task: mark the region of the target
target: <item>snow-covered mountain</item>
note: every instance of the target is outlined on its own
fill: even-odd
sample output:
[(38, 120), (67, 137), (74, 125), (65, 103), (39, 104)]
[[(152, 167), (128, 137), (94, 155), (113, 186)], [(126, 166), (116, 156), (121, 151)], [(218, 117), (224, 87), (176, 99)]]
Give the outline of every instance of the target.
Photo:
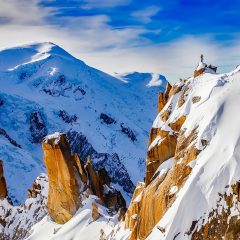
[[(176, 240), (240, 239), (240, 117), (238, 113), (240, 98), (240, 66), (230, 73), (216, 74), (216, 68), (201, 61), (194, 72), (194, 76), (170, 86), (164, 77), (156, 74), (129, 73), (113, 77), (89, 67), (52, 43), (44, 43), (4, 51), (0, 53), (2, 65), (0, 80), (2, 85), (0, 99), (0, 142), (0, 153), (4, 163), (4, 171), (12, 199), (22, 201), (25, 189), (32, 184), (31, 180), (45, 170), (42, 163), (42, 150), (40, 145), (43, 136), (56, 130), (67, 134), (55, 133), (43, 139), (44, 160), (48, 170), (48, 177), (44, 174), (39, 176), (28, 193), (29, 197), (22, 206), (12, 206), (6, 199), (0, 200), (0, 239), (54, 240), (84, 239), (95, 240), (143, 240), (147, 239)], [(71, 155), (66, 138), (70, 143), (72, 152), (80, 155), (84, 161), (89, 154), (96, 170), (105, 167), (113, 182), (111, 183), (105, 171), (94, 171), (90, 160), (84, 165), (76, 155)], [(114, 187), (121, 190), (125, 194), (135, 191), (124, 218), (125, 203), (121, 195)], [(158, 109), (159, 113), (152, 124), (150, 116)], [(1, 168), (0, 188), (6, 185)], [(146, 138), (149, 125), (152, 125), (148, 143)], [(145, 182), (139, 182), (134, 190), (134, 184), (145, 175)], [(143, 166), (146, 154), (146, 172)], [(160, 89), (157, 108), (156, 97)], [(59, 218), (64, 220), (63, 224), (58, 224)]]
[(0, 51), (0, 157), (3, 161), (4, 169), (9, 195), (15, 203), (24, 202), (27, 195), (27, 190), (40, 173), (45, 172), (42, 160), (41, 140), (47, 134), (57, 131), (66, 132), (73, 152), (77, 152), (84, 161), (89, 154), (96, 169), (104, 166), (110, 175), (115, 186), (130, 196), (138, 180), (143, 178), (145, 170), (145, 154), (147, 149), (148, 133), (157, 110), (157, 93), (163, 91), (167, 82), (165, 78), (159, 74), (139, 73), (118, 74), (114, 77), (102, 72), (87, 65), (52, 43), (41, 43), (13, 48)]
[(216, 68), (200, 63), (193, 77), (178, 82), (166, 91), (162, 98), (164, 105), (154, 121), (150, 135), (147, 157), (146, 178), (144, 182), (138, 184), (125, 217), (125, 221), (118, 225), (108, 239), (117, 240), (129, 239), (133, 240), (142, 239), (160, 240), (215, 239), (240, 239), (240, 209), (240, 115), (238, 114), (240, 98), (240, 66), (230, 73), (222, 74), (215, 74)]

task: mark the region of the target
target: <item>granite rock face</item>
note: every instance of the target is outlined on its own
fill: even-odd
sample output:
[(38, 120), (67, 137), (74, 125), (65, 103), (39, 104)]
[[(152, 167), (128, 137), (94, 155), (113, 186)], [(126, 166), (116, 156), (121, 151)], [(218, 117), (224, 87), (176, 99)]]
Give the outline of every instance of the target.
[(47, 205), (49, 214), (55, 222), (62, 224), (68, 221), (78, 209), (81, 203), (80, 198), (80, 183), (79, 185), (80, 178), (76, 171), (74, 167), (74, 162), (71, 154), (69, 145), (64, 134), (54, 134), (46, 137), (43, 141), (42, 145), (44, 153), (44, 162), (46, 166), (48, 174), (49, 182), (49, 186), (48, 201)]
[[(86, 163), (84, 163), (75, 152), (72, 156), (66, 135), (61, 133), (55, 133), (44, 138), (42, 143), (44, 154), (44, 161), (47, 169), (49, 182), (49, 187), (47, 209), (48, 213), (55, 222), (62, 224), (71, 219), (81, 205), (83, 192), (95, 195), (99, 198), (99, 203), (106, 207), (112, 212), (116, 212), (120, 210), (126, 211), (126, 203), (120, 192), (115, 189), (111, 184), (111, 180), (104, 168), (102, 168), (98, 171), (95, 171), (92, 165), (90, 157), (88, 157)], [(34, 197), (37, 193), (35, 185), (33, 188), (29, 190), (29, 196)], [(96, 214), (96, 206), (93, 209)]]

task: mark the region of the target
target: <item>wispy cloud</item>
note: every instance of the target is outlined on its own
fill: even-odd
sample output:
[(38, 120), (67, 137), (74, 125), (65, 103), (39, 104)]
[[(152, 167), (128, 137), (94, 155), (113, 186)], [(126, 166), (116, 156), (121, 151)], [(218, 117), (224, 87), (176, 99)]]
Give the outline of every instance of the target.
[(100, 0), (102, 1), (96, 0), (83, 0), (82, 3), (83, 1), (82, 7), (86, 9), (99, 8), (111, 8), (121, 6), (127, 5), (132, 1), (130, 0)]
[(161, 9), (160, 7), (156, 6), (149, 6), (149, 7), (136, 11), (133, 12), (132, 15), (134, 17), (139, 21), (145, 23), (147, 23), (151, 22), (153, 16), (155, 16)]
[[(132, 1), (126, 0), (104, 1), (90, 0), (83, 1), (69, 0), (64, 2), (57, 0), (35, 0), (0, 0), (0, 31), (1, 35), (0, 48), (39, 41), (51, 41), (61, 46), (75, 56), (98, 68), (110, 73), (126, 71), (145, 71), (158, 72), (163, 74), (173, 82), (179, 77), (186, 77), (190, 75), (201, 53), (205, 54), (208, 61), (213, 64), (220, 66), (220, 70), (229, 70), (234, 66), (240, 63), (240, 40), (239, 30), (232, 31), (225, 29), (229, 26), (234, 26), (235, 13), (233, 19), (229, 16), (219, 32), (210, 32), (209, 23), (201, 17), (204, 27), (191, 20), (186, 23), (183, 17), (187, 16), (186, 9), (175, 11), (171, 17), (168, 9), (164, 6), (159, 7), (154, 4), (133, 5)], [(88, 6), (88, 9), (82, 9), (83, 6)]]
[(110, 72), (119, 72), (119, 71), (126, 72), (134, 70), (138, 70), (146, 72), (150, 71), (164, 74), (171, 82), (175, 82), (180, 78), (184, 78), (192, 76), (194, 68), (195, 68), (199, 60), (200, 54), (204, 54), (207, 63), (215, 65), (219, 67), (218, 71), (222, 72), (234, 70), (232, 69), (240, 63), (239, 53), (240, 51), (240, 45), (238, 41), (231, 42), (228, 46), (224, 46), (215, 43), (211, 36), (205, 37), (197, 37), (187, 36), (169, 43), (145, 46), (140, 48), (120, 49), (95, 53), (94, 52), (88, 55), (88, 62), (96, 66), (101, 59), (109, 59), (106, 61), (102, 62), (101, 67), (103, 70)]
[(7, 1), (3, 0), (0, 0), (0, 18), (3, 19), (4, 23), (23, 25), (30, 25), (43, 24), (44, 22), (44, 18), (49, 16), (51, 8), (42, 8), (40, 9), (38, 5), (39, 1), (35, 0), (20, 0), (22, 1), (15, 0), (11, 0)]

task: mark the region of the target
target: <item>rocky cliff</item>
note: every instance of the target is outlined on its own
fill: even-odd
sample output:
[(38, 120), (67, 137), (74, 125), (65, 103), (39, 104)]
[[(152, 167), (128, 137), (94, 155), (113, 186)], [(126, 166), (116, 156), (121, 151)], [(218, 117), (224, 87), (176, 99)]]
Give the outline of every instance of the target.
[[(93, 239), (101, 234), (101, 226), (96, 222), (100, 218), (104, 223), (105, 227), (112, 229), (118, 220), (122, 219), (126, 210), (126, 204), (121, 192), (115, 189), (108, 174), (104, 168), (97, 171), (94, 170), (89, 157), (85, 165), (76, 153), (72, 155), (66, 134), (57, 132), (43, 138), (42, 145), (44, 156), (44, 161), (48, 175), (43, 174), (37, 178), (28, 191), (28, 198), (23, 205), (17, 206), (13, 206), (7, 195), (7, 185), (3, 173), (3, 166), (0, 160), (0, 226), (1, 230), (0, 235), (0, 239), (9, 240), (32, 239), (36, 239), (36, 235), (42, 239), (48, 239), (52, 235), (56, 236), (57, 231), (63, 227), (68, 221), (82, 232), (83, 227), (76, 227), (83, 222), (86, 224), (85, 231), (95, 225), (96, 230), (94, 236), (89, 239)], [(41, 233), (35, 233), (39, 229), (34, 224), (38, 225), (38, 221), (41, 226), (39, 230)], [(43, 238), (43, 231), (47, 233)], [(60, 239), (62, 239), (62, 235), (60, 230)], [(42, 231), (41, 227), (47, 227)], [(76, 221), (77, 218), (81, 222)]]
[(4, 176), (3, 167), (3, 163), (0, 159), (0, 198), (3, 199), (7, 197), (7, 190), (6, 181)]
[(240, 235), (240, 210), (239, 186), (240, 176), (240, 147), (239, 138), (240, 134), (239, 117), (234, 114), (238, 107), (240, 84), (240, 67), (236, 68), (233, 72), (222, 74), (215, 74), (216, 68), (206, 64), (201, 61), (194, 73), (194, 77), (182, 80), (167, 89), (165, 94), (159, 94), (159, 113), (154, 122), (150, 134), (146, 162), (146, 173), (145, 182), (141, 182), (137, 185), (131, 202), (126, 214), (124, 225), (115, 230), (109, 239), (129, 239), (133, 240), (156, 239), (168, 240), (201, 239), (239, 239)]
[(57, 134), (50, 135), (43, 140), (44, 161), (47, 169), (49, 182), (49, 186), (48, 201), (47, 207), (49, 215), (57, 222), (61, 224), (65, 223), (70, 219), (80, 206), (80, 177), (74, 168), (74, 162), (71, 154), (69, 145), (66, 140), (65, 136), (57, 133)]
[[(66, 134), (56, 133), (49, 135), (43, 139), (44, 162), (47, 168), (49, 183), (49, 187), (47, 209), (48, 213), (54, 221), (60, 224), (63, 224), (70, 220), (82, 204), (82, 200), (84, 193), (96, 195), (99, 199), (99, 203), (107, 207), (110, 211), (115, 212), (119, 210), (125, 211), (126, 205), (125, 201), (120, 192), (114, 189), (111, 185), (111, 181), (105, 169), (103, 168), (96, 172), (95, 171), (92, 166), (90, 158), (89, 157), (85, 165), (84, 164), (77, 154), (71, 155), (70, 147), (68, 143)], [(96, 214), (96, 205), (95, 204), (93, 210)]]

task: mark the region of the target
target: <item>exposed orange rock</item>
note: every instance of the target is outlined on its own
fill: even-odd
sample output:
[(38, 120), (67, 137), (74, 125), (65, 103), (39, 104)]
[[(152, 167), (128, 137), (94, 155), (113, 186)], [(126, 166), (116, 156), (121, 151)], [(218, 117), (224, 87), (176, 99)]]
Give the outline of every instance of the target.
[(118, 210), (118, 221), (121, 222), (119, 221), (124, 221), (125, 219), (126, 207), (125, 209), (121, 208)]
[(174, 156), (177, 142), (176, 136), (172, 135), (170, 135), (168, 131), (163, 131), (159, 129), (155, 138), (156, 144), (152, 145), (150, 144), (147, 154), (146, 165), (146, 175), (145, 182), (147, 186), (150, 182), (152, 177), (159, 166), (165, 161)]
[[(239, 208), (240, 204), (239, 199), (240, 201), (240, 191), (239, 193), (240, 183), (237, 182), (231, 186), (225, 186), (226, 189), (230, 187), (234, 191), (229, 195), (223, 194), (219, 194), (220, 197), (217, 204), (215, 209), (214, 209), (200, 220), (192, 222), (192, 226), (185, 234), (192, 235), (193, 240), (201, 239), (205, 240), (224, 239), (231, 240), (240, 239), (240, 221), (239, 216), (240, 212)], [(233, 208), (236, 214), (231, 214)], [(204, 224), (202, 219), (208, 219)]]
[(39, 194), (41, 189), (41, 185), (35, 182), (34, 182), (31, 188), (29, 189), (28, 190), (28, 197), (31, 198), (36, 198), (38, 194)]
[(185, 102), (185, 96), (189, 88), (189, 86), (190, 82), (188, 82), (184, 87), (184, 89), (182, 91), (180, 96), (178, 100), (178, 107), (181, 107)]
[(101, 218), (101, 213), (100, 215), (97, 204), (94, 202), (92, 204), (92, 218), (94, 221), (98, 219), (100, 216)]
[(161, 113), (161, 118), (163, 122), (166, 122), (168, 119), (171, 113), (170, 109), (169, 108), (167, 109)]
[(6, 198), (7, 196), (7, 188), (6, 181), (4, 176), (3, 167), (3, 163), (1, 159), (0, 161), (0, 199)]
[(93, 194), (97, 196), (103, 201), (104, 201), (103, 192), (103, 185), (101, 185), (100, 180), (98, 175), (94, 170), (92, 166), (90, 157), (88, 157), (87, 161), (84, 167), (87, 173), (88, 179), (89, 179), (90, 187), (93, 192)]
[(186, 154), (188, 152), (192, 149), (191, 148), (195, 148), (194, 144), (190, 149), (189, 150), (189, 145), (196, 139), (197, 135), (197, 128), (196, 128), (191, 131), (191, 132), (186, 138), (185, 133), (184, 131), (180, 131), (178, 138), (178, 142), (176, 148), (175, 159), (178, 160), (181, 158), (183, 158)]
[(194, 96), (192, 99), (192, 101), (194, 104), (200, 101), (201, 100), (201, 96)]
[[(182, 129), (182, 126), (186, 119), (186, 115), (183, 115), (174, 122), (168, 124), (174, 132), (170, 133), (161, 129), (152, 128), (149, 139), (149, 145), (146, 162), (146, 172), (145, 185), (138, 185), (135, 191), (131, 202), (126, 214), (125, 221), (125, 227), (131, 230), (130, 240), (135, 240), (139, 239), (144, 240), (149, 234), (155, 225), (156, 225), (176, 199), (176, 194), (183, 185), (192, 170), (188, 165), (188, 163), (197, 158), (200, 151), (192, 143), (196, 140), (197, 128), (195, 129), (186, 137), (185, 133)], [(165, 172), (160, 175), (156, 171), (159, 166), (165, 161), (172, 157), (175, 159), (172, 167), (169, 171)]]
[(164, 95), (161, 91), (158, 96), (158, 112), (160, 112), (164, 107), (166, 103), (165, 98), (164, 100)]
[(67, 222), (75, 213), (81, 204), (80, 197), (79, 175), (77, 173), (74, 168), (74, 162), (71, 154), (69, 145), (66, 139), (66, 134), (59, 134), (58, 136), (54, 135), (44, 139), (42, 145), (44, 153), (44, 161), (47, 169), (49, 182), (49, 188), (47, 208), (48, 213), (52, 218), (56, 222), (62, 224)]
[(183, 85), (175, 85), (177, 84), (173, 85), (169, 93), (169, 98), (170, 98), (174, 95), (178, 93), (182, 90)]
[(206, 69), (206, 67), (202, 68), (198, 70), (195, 70), (194, 73), (194, 78), (202, 74)]
[(112, 212), (117, 211), (120, 209), (124, 209), (122, 210), (126, 211), (126, 204), (124, 199), (119, 191), (115, 191), (111, 192), (111, 191), (106, 194), (104, 194), (104, 202), (105, 206), (109, 208)]
[(100, 183), (102, 186), (105, 185), (110, 186), (111, 182), (111, 180), (106, 170), (104, 169), (106, 168), (101, 168), (100, 170), (99, 168), (98, 175)]
[(171, 83), (167, 83), (165, 90), (165, 92), (164, 93), (160, 92), (158, 98), (158, 112), (159, 112), (163, 109), (167, 102), (169, 98), (169, 93), (172, 87), (170, 84)]
[(142, 198), (142, 191), (144, 190), (145, 184), (141, 182), (136, 186), (136, 188), (132, 197), (132, 199), (129, 207), (126, 213), (125, 222), (125, 224), (126, 228), (131, 228), (129, 229), (133, 230), (137, 222), (138, 215), (140, 211)]
[(194, 78), (200, 75), (206, 71), (207, 69), (211, 71), (216, 73), (217, 69), (217, 67), (210, 65), (212, 64), (208, 65), (207, 64), (203, 62), (203, 55), (201, 55), (201, 60), (197, 68), (194, 72)]
[(169, 125), (173, 131), (174, 130), (175, 132), (179, 132), (182, 126), (186, 119), (186, 117), (187, 116), (183, 115), (182, 116), (178, 118), (175, 122), (169, 123)]
[[(161, 219), (174, 202), (177, 196), (177, 193), (182, 187), (191, 173), (192, 169), (190, 162), (196, 160), (200, 151), (195, 145), (198, 131), (198, 126), (189, 133), (186, 133), (182, 127), (188, 116), (183, 115), (173, 122), (168, 123), (172, 113), (171, 105), (163, 111), (162, 110), (166, 103), (166, 100), (179, 93), (177, 105), (179, 107), (183, 106), (189, 87), (191, 79), (187, 79), (176, 84), (168, 91), (167, 97), (164, 93), (159, 95), (159, 100), (158, 111), (162, 111), (159, 116), (164, 123), (162, 128), (152, 128), (149, 138), (146, 162), (146, 170), (145, 185), (137, 186), (129, 207), (126, 213), (125, 222), (125, 227), (131, 230), (130, 240), (145, 240), (152, 230)], [(229, 210), (226, 218), (223, 212), (224, 225), (221, 222), (222, 230), (217, 225), (219, 221), (215, 220), (204, 225), (200, 231), (196, 232), (196, 222), (194, 222), (190, 232), (194, 234), (192, 239), (201, 239), (205, 240), (212, 239), (220, 239), (222, 235), (227, 239), (240, 239), (239, 230), (240, 224), (240, 220), (234, 217), (229, 221), (232, 221), (232, 227), (227, 230), (227, 222), (229, 218)], [(215, 68), (207, 65), (203, 63), (203, 56), (201, 56), (201, 62), (198, 67), (199, 70), (195, 71), (194, 76), (198, 76), (204, 72), (206, 68), (214, 70)], [(234, 207), (234, 198), (231, 196), (226, 196), (225, 201), (228, 206)], [(157, 171), (160, 165), (169, 160), (167, 169), (164, 167), (165, 171)], [(200, 102), (201, 96), (191, 98), (193, 103)], [(208, 143), (205, 139), (201, 139), (202, 146), (206, 147)], [(240, 187), (235, 187), (233, 191), (237, 192), (239, 200)], [(170, 131), (166, 131), (166, 122), (171, 129)], [(212, 236), (211, 232), (213, 228), (218, 229)], [(163, 234), (166, 229), (158, 228)], [(225, 231), (225, 233), (218, 234), (218, 232)], [(170, 163), (173, 163), (171, 167)]]
[[(98, 196), (103, 204), (112, 211), (116, 211), (121, 210), (126, 211), (126, 203), (120, 192), (115, 189), (112, 189), (110, 185), (111, 181), (109, 176), (104, 168), (101, 169), (97, 172), (95, 172), (92, 166), (90, 157), (88, 157), (87, 161), (84, 167), (87, 173), (88, 179), (90, 186), (89, 186), (94, 195)], [(108, 189), (110, 190), (108, 191), (104, 192), (104, 187)]]
[(84, 167), (84, 162), (79, 158), (78, 154), (74, 153), (73, 158), (74, 162), (79, 174), (82, 181), (82, 182), (86, 184), (88, 179), (87, 176), (87, 174)]
[[(65, 134), (54, 134), (49, 136), (44, 139), (42, 144), (44, 152), (44, 161), (47, 169), (49, 182), (49, 188), (47, 208), (48, 213), (55, 222), (62, 224), (67, 222), (75, 213), (81, 204), (81, 194), (83, 191), (87, 194), (94, 194), (99, 198), (98, 202), (114, 212), (118, 211), (122, 218), (126, 210), (126, 203), (120, 192), (111, 187), (111, 181), (105, 169), (103, 168), (98, 171), (94, 171), (90, 158), (89, 156), (85, 165), (77, 154), (71, 155), (70, 148)], [(29, 197), (36, 197), (40, 187), (34, 183), (32, 188), (28, 190)], [(97, 218), (98, 213), (96, 204), (93, 204), (93, 219)]]
[(165, 89), (165, 93), (164, 94), (166, 99), (169, 100), (169, 94), (172, 88), (172, 85), (168, 82)]

